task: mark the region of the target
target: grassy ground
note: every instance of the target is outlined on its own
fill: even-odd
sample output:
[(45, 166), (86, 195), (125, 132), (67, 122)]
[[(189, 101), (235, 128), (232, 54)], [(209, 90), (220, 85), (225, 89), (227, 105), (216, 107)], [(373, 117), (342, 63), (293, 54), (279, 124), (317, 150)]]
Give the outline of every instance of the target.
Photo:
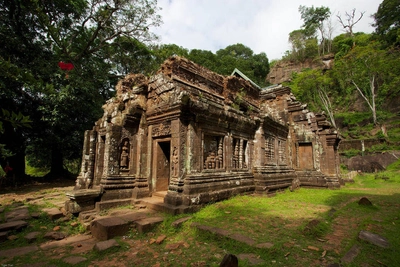
[[(238, 254), (251, 253), (264, 262), (257, 266), (326, 266), (331, 263), (339, 263), (341, 259), (354, 244), (360, 246), (360, 252), (353, 262), (341, 266), (400, 266), (400, 161), (391, 166), (384, 173), (363, 175), (355, 177), (355, 183), (344, 186), (339, 190), (300, 189), (294, 192), (282, 192), (273, 197), (259, 196), (238, 196), (228, 200), (209, 205), (193, 215), (191, 219), (178, 228), (172, 228), (171, 223), (179, 218), (189, 215), (172, 216), (164, 214), (167, 220), (154, 231), (146, 234), (139, 234), (133, 229), (127, 236), (116, 239), (122, 247), (103, 253), (89, 252), (80, 256), (87, 257), (88, 261), (77, 266), (218, 266), (226, 253)], [(227, 230), (231, 233), (244, 235), (253, 239), (258, 243), (272, 243), (273, 247), (260, 249), (226, 238), (199, 231), (191, 226), (194, 222)], [(41, 251), (11, 260), (0, 259), (0, 263), (9, 266), (22, 266), (38, 259), (47, 259), (49, 264), (57, 266), (68, 266), (60, 260), (60, 252), (64, 257), (71, 254), (71, 248), (66, 247), (62, 252), (57, 251), (55, 256)], [(390, 247), (385, 249), (370, 244), (357, 238), (362, 229), (381, 235), (389, 241)], [(54, 225), (43, 218), (37, 225), (33, 224), (32, 228), (39, 230), (44, 225), (51, 229)], [(357, 203), (361, 197), (367, 197), (374, 206), (361, 206)], [(71, 222), (61, 224), (64, 230), (73, 234), (79, 232), (79, 228), (69, 229)], [(8, 248), (17, 244), (7, 241), (1, 245), (1, 249)], [(154, 243), (155, 239), (163, 235), (167, 238), (160, 244)], [(252, 266), (247, 260), (240, 260), (239, 266)], [(17, 233), (22, 236), (28, 232)], [(33, 210), (38, 208), (30, 206)], [(21, 242), (20, 246), (27, 244)], [(40, 238), (37, 242), (43, 242)]]

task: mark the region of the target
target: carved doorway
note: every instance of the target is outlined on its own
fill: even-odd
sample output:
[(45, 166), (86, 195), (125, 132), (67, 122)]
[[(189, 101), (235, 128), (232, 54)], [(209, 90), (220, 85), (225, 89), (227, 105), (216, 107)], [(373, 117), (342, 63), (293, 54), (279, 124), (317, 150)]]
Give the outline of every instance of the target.
[(313, 150), (312, 143), (299, 143), (298, 146), (298, 161), (299, 169), (302, 170), (313, 170), (314, 168)]
[(155, 142), (154, 154), (153, 169), (155, 176), (153, 180), (153, 191), (167, 191), (168, 189), (170, 177), (170, 163), (171, 149), (171, 145), (169, 140), (160, 140)]

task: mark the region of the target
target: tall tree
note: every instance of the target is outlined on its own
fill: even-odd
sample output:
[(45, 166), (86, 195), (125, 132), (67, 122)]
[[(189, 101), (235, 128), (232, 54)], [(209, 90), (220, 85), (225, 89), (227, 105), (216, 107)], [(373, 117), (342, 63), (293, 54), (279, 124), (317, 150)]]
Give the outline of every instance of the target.
[[(354, 9), (350, 12), (345, 12), (345, 19), (343, 20), (339, 12), (336, 17), (337, 17), (339, 22), (351, 38), (354, 38), (354, 31), (353, 29), (356, 24), (361, 20), (365, 12), (360, 12), (360, 14), (358, 18), (356, 16), (356, 9)], [(353, 47), (355, 44), (354, 42)], [(345, 20), (346, 22), (343, 21)]]
[[(117, 67), (126, 65), (118, 50), (129, 50), (138, 49), (138, 43), (134, 46), (116, 45), (123, 37), (130, 41), (146, 42), (157, 38), (150, 31), (151, 27), (160, 25), (161, 20), (157, 13), (156, 1), (150, 0), (131, 1), (127, 0), (114, 1), (110, 0), (88, 0), (26, 1), (10, 0), (0, 3), (0, 43), (0, 66), (6, 66), (6, 72), (0, 74), (4, 77), (2, 87), (9, 91), (0, 95), (0, 102), (16, 112), (24, 109), (34, 122), (29, 134), (21, 132), (15, 136), (20, 136), (19, 144), (24, 144), (19, 149), (20, 161), (25, 159), (25, 144), (33, 157), (51, 155), (51, 159), (43, 158), (39, 162), (51, 161), (52, 174), (63, 172), (63, 158), (76, 156), (76, 151), (80, 151), (81, 136), (84, 129), (88, 129), (94, 120), (98, 118), (102, 102), (111, 96), (110, 91), (122, 69)], [(61, 61), (68, 62), (72, 66), (67, 74), (56, 65)], [(6, 138), (8, 143), (12, 140)]]
[(321, 38), (321, 49), (323, 55), (325, 53), (326, 31), (324, 27), (324, 22), (329, 18), (330, 14), (330, 8), (322, 6), (314, 8), (314, 6), (308, 7), (300, 5), (299, 10), (301, 17), (303, 21), (303, 27), (306, 32), (309, 36), (313, 35), (319, 30)]
[(379, 6), (377, 12), (373, 16), (375, 20), (373, 26), (376, 27), (375, 31), (378, 36), (385, 42), (387, 46), (393, 45), (400, 46), (400, 1), (396, 0), (384, 0)]

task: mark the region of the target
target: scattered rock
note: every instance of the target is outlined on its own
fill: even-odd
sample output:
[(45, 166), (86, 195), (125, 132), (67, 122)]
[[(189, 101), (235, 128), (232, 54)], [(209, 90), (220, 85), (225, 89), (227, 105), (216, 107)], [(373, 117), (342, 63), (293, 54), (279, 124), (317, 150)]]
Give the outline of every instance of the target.
[(155, 241), (155, 243), (160, 244), (165, 240), (166, 236), (167, 235), (162, 235), (158, 237)]
[(18, 236), (16, 235), (11, 235), (6, 238), (11, 241), (18, 239)]
[(69, 256), (71, 257), (64, 258), (63, 261), (68, 264), (75, 265), (83, 262), (87, 260), (86, 258), (79, 256)]
[(0, 224), (0, 232), (12, 230), (20, 230), (28, 226), (28, 223), (24, 221), (20, 220), (16, 221), (13, 221)]
[(157, 225), (161, 223), (164, 219), (161, 217), (152, 217), (150, 218), (146, 218), (135, 221), (136, 226), (139, 233), (144, 233), (150, 231)]
[(345, 263), (347, 264), (352, 262), (360, 252), (360, 247), (357, 245), (353, 245), (351, 249), (342, 257), (341, 262)]
[(77, 222), (73, 222), (69, 225), (72, 227), (76, 227), (80, 224)]
[(238, 267), (238, 259), (235, 255), (231, 254), (226, 254), (223, 259), (219, 266), (222, 267)]
[(37, 232), (33, 232), (29, 233), (24, 237), (29, 243), (34, 242), (41, 233), (36, 231)]
[(31, 215), (32, 218), (37, 219), (40, 217), (40, 213), (38, 212), (32, 212)]
[(165, 248), (168, 250), (175, 250), (179, 248), (179, 245), (180, 247), (183, 243), (184, 242), (179, 242), (177, 243), (167, 244)]
[(311, 246), (306, 247), (310, 250), (317, 251), (321, 250), (320, 249), (316, 247), (312, 246)]
[(48, 239), (57, 240), (61, 240), (65, 238), (66, 236), (65, 234), (61, 232), (60, 232), (53, 231), (46, 233), (44, 237)]
[(14, 221), (23, 220), (27, 220), (31, 219), (31, 216), (27, 207), (23, 206), (21, 206), (5, 214), (5, 219), (7, 222)]
[(273, 247), (275, 245), (272, 243), (267, 242), (265, 243), (258, 244), (254, 247), (261, 248), (268, 248), (268, 249)]
[(56, 220), (64, 216), (62, 212), (57, 208), (47, 208), (42, 210), (44, 211), (42, 212), (45, 212), (51, 220)]
[(372, 206), (372, 202), (367, 198), (366, 197), (362, 197), (359, 201), (358, 203), (359, 205), (368, 206)]
[(110, 240), (103, 241), (96, 243), (93, 249), (97, 251), (104, 251), (109, 249), (113, 247), (120, 247), (120, 246), (115, 239), (108, 239)]
[(333, 217), (337, 210), (333, 208), (331, 208), (328, 213), (329, 218), (330, 217)]
[(118, 217), (106, 217), (108, 218), (104, 218), (97, 220), (93, 221), (90, 226), (90, 229), (94, 237), (99, 240), (102, 241), (108, 240), (117, 236), (124, 236), (129, 230), (129, 223), (122, 219)]
[(188, 217), (184, 217), (177, 220), (172, 223), (171, 225), (176, 228), (180, 227), (183, 223), (191, 219), (193, 217), (189, 216)]
[(389, 246), (389, 242), (384, 238), (376, 234), (366, 231), (360, 231), (359, 235), (358, 237), (362, 240), (366, 241), (380, 247), (384, 248), (388, 248)]
[(62, 228), (59, 226), (55, 226), (53, 229), (53, 231), (58, 231)]
[(0, 250), (0, 257), (12, 258), (18, 256), (25, 255), (27, 254), (38, 250), (38, 247), (35, 245), (31, 245), (33, 246), (21, 247), (10, 249), (4, 250)]

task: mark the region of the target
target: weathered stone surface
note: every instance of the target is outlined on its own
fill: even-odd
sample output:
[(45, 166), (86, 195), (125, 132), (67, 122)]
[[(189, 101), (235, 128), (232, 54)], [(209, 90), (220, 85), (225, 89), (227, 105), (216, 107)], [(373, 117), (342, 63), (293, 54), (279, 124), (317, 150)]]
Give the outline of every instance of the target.
[(268, 248), (268, 249), (273, 247), (275, 245), (272, 243), (267, 242), (265, 243), (261, 243), (256, 245), (255, 247), (260, 248)]
[(172, 223), (171, 225), (176, 228), (179, 227), (185, 222), (191, 219), (193, 217), (189, 216), (188, 217), (184, 217), (177, 220)]
[(31, 216), (29, 213), (28, 207), (19, 207), (5, 214), (5, 220), (9, 222), (10, 221), (24, 220), (28, 220), (32, 217)]
[(63, 259), (63, 263), (64, 262), (68, 264), (74, 265), (87, 261), (87, 258), (79, 256), (69, 256), (71, 257), (67, 257)]
[(28, 226), (28, 223), (24, 221), (20, 220), (16, 221), (13, 221), (0, 224), (0, 232), (12, 230), (19, 230)]
[(161, 208), (174, 214), (196, 210), (204, 204), (221, 200), (240, 194), (248, 193), (271, 194), (290, 187), (293, 191), (298, 186), (332, 188), (340, 188), (337, 147), (340, 140), (338, 134), (327, 120), (325, 115), (311, 112), (293, 96), (289, 87), (275, 85), (262, 89), (237, 69), (229, 76), (222, 76), (181, 57), (175, 56), (166, 60), (156, 74), (148, 78), (141, 74), (130, 74), (118, 82), (116, 89), (117, 95), (105, 103), (103, 116), (95, 124), (93, 130), (85, 131), (81, 170), (76, 182), (75, 190), (70, 196), (72, 202), (66, 203), (66, 210), (82, 211), (78, 199), (81, 195), (84, 200), (88, 193), (88, 188), (105, 190), (97, 197), (92, 197), (98, 210), (120, 203), (132, 204), (132, 199), (149, 197), (163, 192), (163, 205), (146, 203), (147, 208)]
[(68, 245), (75, 244), (85, 242), (92, 239), (94, 240), (94, 238), (90, 235), (78, 235), (74, 236), (71, 236), (61, 240), (48, 242), (48, 243), (41, 244), (40, 247), (43, 250), (54, 249), (52, 248), (63, 247)]
[(46, 208), (42, 210), (42, 211), (46, 213), (48, 217), (52, 220), (56, 220), (64, 216), (62, 212), (57, 208)]
[(358, 255), (360, 252), (360, 247), (357, 245), (353, 245), (351, 249), (342, 257), (341, 262), (348, 264), (352, 262)]
[(373, 205), (371, 201), (366, 197), (362, 197), (359, 201), (358, 204), (364, 206), (371, 206)]
[(163, 222), (164, 218), (160, 217), (149, 217), (151, 218), (146, 218), (139, 220), (135, 221), (135, 224), (139, 233), (144, 233), (152, 230), (154, 227)]
[(377, 246), (384, 248), (388, 248), (390, 245), (388, 241), (386, 239), (379, 235), (366, 231), (360, 231), (360, 232), (358, 237), (362, 240), (366, 241)]
[(120, 247), (120, 246), (115, 239), (109, 239), (109, 240), (98, 242), (95, 245), (93, 249), (97, 251), (104, 251), (109, 249), (113, 247)]
[(166, 236), (167, 235), (160, 235), (155, 241), (156, 244), (160, 244), (165, 240)]
[(64, 233), (55, 231), (50, 231), (52, 232), (47, 232), (44, 236), (44, 238), (52, 240), (61, 240), (65, 238), (67, 236)]
[(27, 234), (24, 238), (29, 242), (34, 242), (41, 233), (36, 231), (37, 232), (32, 232)]
[(21, 247), (10, 249), (4, 250), (0, 250), (0, 259), (1, 257), (12, 258), (18, 256), (26, 255), (27, 254), (38, 250), (38, 247), (35, 245), (31, 245), (33, 246)]
[(129, 223), (122, 219), (117, 217), (107, 217), (109, 218), (104, 218), (96, 220), (91, 223), (90, 228), (91, 231), (93, 236), (97, 239), (102, 241), (110, 239), (117, 236), (122, 236), (126, 234), (129, 230)]

